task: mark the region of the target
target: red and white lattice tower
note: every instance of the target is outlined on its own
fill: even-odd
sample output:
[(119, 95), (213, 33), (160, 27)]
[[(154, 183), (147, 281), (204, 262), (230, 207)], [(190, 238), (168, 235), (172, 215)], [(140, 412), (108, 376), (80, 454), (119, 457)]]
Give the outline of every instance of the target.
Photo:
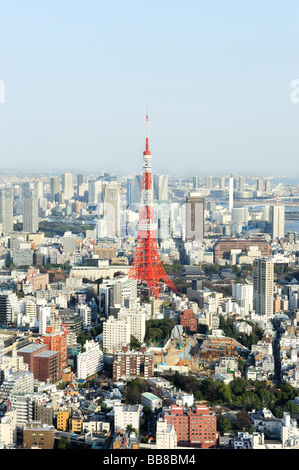
[(155, 231), (156, 227), (154, 220), (153, 193), (152, 186), (151, 163), (151, 153), (149, 149), (149, 139), (148, 112), (146, 118), (146, 146), (143, 155), (143, 176), (141, 201), (138, 230), (138, 239), (133, 262), (128, 273), (128, 277), (136, 280), (140, 282), (146, 282), (150, 290), (152, 296), (159, 298), (160, 296), (159, 284), (160, 280), (166, 283), (173, 291), (178, 292), (166, 272), (163, 266), (159, 256)]

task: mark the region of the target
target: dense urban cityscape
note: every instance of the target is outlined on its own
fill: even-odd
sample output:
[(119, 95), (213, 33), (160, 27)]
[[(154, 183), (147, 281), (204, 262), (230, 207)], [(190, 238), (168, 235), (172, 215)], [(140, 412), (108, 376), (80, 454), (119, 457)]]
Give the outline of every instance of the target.
[(58, 462), (79, 464), (79, 454), (94, 456), (96, 465), (194, 465), (228, 456), (223, 462), (257, 460), (260, 454), (268, 459), (299, 448), (299, 234), (298, 113), (299, 93), (298, 30), (299, 1), (290, 0), (286, 3), (251, 0), (246, 2), (156, 1), (44, 1), (10, 2), (2, 0), (0, 20), (0, 392), (0, 449), (12, 459), (25, 458), (31, 466), (33, 450), (43, 450)]
[(299, 321), (299, 250), (298, 229), (299, 184), (282, 177), (243, 176), (239, 174), (184, 177), (170, 177), (166, 174), (152, 175), (147, 115), (146, 124), (146, 142), (140, 174), (123, 176), (110, 173), (88, 174), (21, 174), (1, 173), (0, 208), (1, 237), (0, 306), (1, 337), (0, 440), (2, 449), (166, 449), (296, 449), (299, 445), (298, 343)]

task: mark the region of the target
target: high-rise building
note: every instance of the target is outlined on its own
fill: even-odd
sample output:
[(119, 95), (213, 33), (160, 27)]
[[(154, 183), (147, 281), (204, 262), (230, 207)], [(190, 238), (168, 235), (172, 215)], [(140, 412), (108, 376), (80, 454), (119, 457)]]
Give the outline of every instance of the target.
[(94, 204), (96, 204), (102, 202), (102, 181), (100, 180), (92, 180), (88, 182), (88, 202)]
[(84, 176), (81, 174), (77, 174), (77, 178), (76, 191), (77, 196), (79, 196), (79, 190), (81, 185), (83, 184), (84, 180)]
[(207, 189), (211, 189), (212, 187), (212, 185), (213, 181), (212, 176), (207, 176), (205, 180), (205, 185)]
[(5, 188), (0, 190), (0, 224), (2, 224), (2, 232), (5, 233), (9, 233), (13, 231), (13, 190), (10, 188)]
[(161, 201), (167, 201), (168, 199), (168, 175), (154, 175), (153, 186), (153, 192), (154, 200)]
[(141, 202), (142, 186), (142, 182), (143, 180), (142, 175), (135, 175), (133, 183), (132, 204), (133, 203), (138, 204)]
[(200, 181), (198, 180), (200, 180), (199, 176), (194, 176), (193, 179), (193, 189), (196, 190), (199, 188)]
[(205, 203), (204, 198), (195, 193), (194, 193), (186, 197), (186, 239), (192, 241), (197, 240), (202, 241), (204, 238), (204, 207)]
[(263, 192), (264, 184), (263, 178), (258, 178), (257, 181), (257, 191), (261, 192), (261, 193)]
[(233, 203), (234, 187), (234, 180), (231, 176), (229, 179), (229, 211), (231, 212), (233, 208)]
[(266, 180), (265, 183), (265, 192), (268, 194), (270, 194), (271, 190), (271, 182), (268, 180)]
[(54, 177), (50, 177), (50, 197), (52, 201), (58, 201), (58, 195), (60, 191), (60, 178), (57, 176), (52, 176)]
[(130, 205), (133, 203), (133, 188), (134, 180), (132, 178), (128, 178), (127, 181), (127, 204)]
[(74, 195), (74, 175), (70, 173), (64, 173), (62, 176), (62, 191), (66, 200), (72, 199)]
[(238, 179), (238, 191), (244, 191), (245, 189), (245, 177), (243, 176), (239, 176)]
[(224, 190), (225, 188), (225, 177), (219, 177), (219, 189)]
[(32, 189), (24, 187), (23, 192), (23, 231), (25, 232), (34, 233), (38, 231), (38, 199), (36, 191)]
[(279, 240), (285, 236), (285, 207), (277, 203), (276, 205), (270, 206), (270, 232), (272, 240)]
[(253, 307), (257, 315), (273, 316), (273, 299), (274, 277), (274, 263), (272, 259), (266, 258), (258, 258), (254, 260), (253, 269), (253, 277), (254, 281), (253, 294)]
[(231, 215), (231, 223), (234, 224), (234, 223), (237, 224), (247, 225), (248, 221), (248, 208), (246, 207), (234, 207), (236, 208), (232, 208)]
[(107, 232), (107, 237), (116, 237), (120, 236), (120, 183), (115, 181), (109, 182), (103, 182), (103, 200), (104, 220)]
[(0, 294), (0, 323), (5, 324), (3, 325), (8, 325), (17, 321), (17, 316), (19, 312), (20, 314), (20, 306), (16, 294), (11, 292), (4, 292)]

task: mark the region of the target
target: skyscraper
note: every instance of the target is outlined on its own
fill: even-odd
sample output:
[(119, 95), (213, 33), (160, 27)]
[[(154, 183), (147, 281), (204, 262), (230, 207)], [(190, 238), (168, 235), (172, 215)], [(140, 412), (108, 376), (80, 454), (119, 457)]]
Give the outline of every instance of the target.
[(120, 236), (120, 183), (115, 181), (109, 182), (103, 182), (103, 197), (104, 219), (105, 223), (108, 237)]
[(141, 202), (142, 184), (142, 175), (135, 175), (133, 183), (132, 202), (133, 203), (138, 204)]
[(38, 199), (36, 191), (27, 187), (23, 188), (23, 231), (25, 232), (34, 233), (38, 231)]
[(257, 181), (257, 191), (261, 192), (261, 193), (263, 192), (264, 184), (263, 178), (258, 178)]
[(127, 204), (130, 205), (132, 204), (133, 200), (133, 180), (132, 178), (128, 178), (127, 181)]
[(272, 239), (273, 240), (279, 240), (284, 237), (285, 233), (285, 207), (281, 205), (278, 205), (278, 200), (276, 204), (277, 205), (270, 206), (270, 231)]
[(204, 240), (204, 198), (195, 193), (194, 193), (189, 196), (187, 196), (186, 201), (186, 239), (191, 241), (198, 240)]
[(66, 200), (72, 199), (74, 195), (74, 175), (70, 173), (64, 173), (62, 176), (62, 191)]
[(229, 211), (231, 212), (233, 208), (233, 202), (234, 186), (234, 180), (231, 176), (229, 179)]
[(102, 200), (102, 181), (100, 180), (92, 180), (88, 182), (88, 202), (91, 203), (96, 204), (101, 202)]
[(168, 175), (154, 175), (153, 187), (154, 191), (154, 200), (160, 201), (164, 201), (168, 200)]
[(271, 259), (267, 258), (258, 258), (254, 261), (253, 272), (254, 283), (253, 292), (253, 307), (257, 315), (273, 316), (273, 298), (274, 276), (274, 263)]
[(52, 201), (57, 201), (58, 199), (58, 194), (60, 190), (60, 178), (57, 176), (52, 176), (54, 177), (50, 177), (50, 196)]
[(2, 232), (5, 233), (9, 233), (13, 231), (13, 190), (10, 188), (5, 188), (0, 190), (0, 224), (2, 224)]

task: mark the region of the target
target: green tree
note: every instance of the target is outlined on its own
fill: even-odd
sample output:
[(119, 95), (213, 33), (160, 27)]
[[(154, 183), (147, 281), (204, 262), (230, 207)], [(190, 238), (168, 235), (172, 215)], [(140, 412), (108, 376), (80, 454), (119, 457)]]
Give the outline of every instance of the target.
[(218, 420), (217, 427), (220, 433), (222, 434), (226, 432), (227, 432), (232, 429), (232, 425), (230, 420), (228, 418), (224, 417), (220, 417)]
[(141, 341), (140, 343), (135, 336), (131, 335), (130, 338), (130, 347), (132, 350), (136, 350), (140, 349), (141, 345)]
[(286, 405), (287, 410), (291, 415), (293, 417), (299, 414), (299, 406), (297, 405), (292, 401), (288, 401)]
[(223, 383), (221, 383), (218, 389), (218, 394), (219, 398), (226, 404), (229, 404), (232, 400), (232, 393), (230, 388), (227, 384)]
[(281, 408), (282, 407), (276, 406), (275, 406), (272, 411), (273, 415), (277, 418), (279, 419), (283, 418), (283, 412)]
[(240, 395), (244, 393), (247, 389), (248, 387), (248, 383), (245, 379), (239, 378), (232, 380), (229, 385), (231, 390), (234, 395)]

